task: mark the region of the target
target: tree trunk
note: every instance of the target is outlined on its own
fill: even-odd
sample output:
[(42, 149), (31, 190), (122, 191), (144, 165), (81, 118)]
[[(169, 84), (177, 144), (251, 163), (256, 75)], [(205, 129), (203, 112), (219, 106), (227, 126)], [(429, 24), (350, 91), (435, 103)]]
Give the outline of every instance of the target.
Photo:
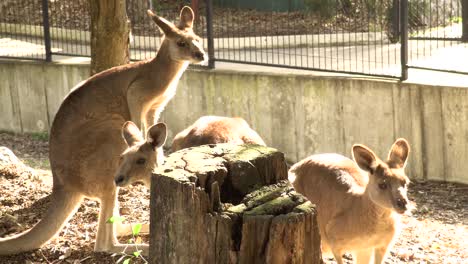
[(176, 152), (167, 157), (166, 164), (154, 171), (151, 190), (150, 245), (150, 263), (285, 263), (321, 263), (320, 238), (317, 224), (315, 207), (301, 195), (295, 192), (287, 180), (287, 169), (283, 154), (273, 149), (260, 146), (234, 146), (226, 144), (220, 144), (187, 149)]
[(89, 0), (90, 5), (91, 19), (91, 75), (92, 75), (112, 67), (129, 63), (129, 39), (130, 27), (126, 12), (126, 0)]

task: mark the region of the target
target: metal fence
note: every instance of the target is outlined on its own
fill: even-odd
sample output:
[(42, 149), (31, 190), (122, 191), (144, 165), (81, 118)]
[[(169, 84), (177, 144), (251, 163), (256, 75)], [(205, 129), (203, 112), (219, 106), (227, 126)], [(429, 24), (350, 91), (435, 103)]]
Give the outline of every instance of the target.
[[(466, 51), (468, 47), (468, 0), (414, 0), (408, 2), (408, 19), (409, 49), (408, 68), (432, 70), (467, 74), (468, 70), (466, 62), (468, 55)], [(461, 59), (465, 55), (465, 60)]]
[[(18, 1), (5, 1), (0, 3), (0, 56), (10, 58), (23, 58), (41, 60), (45, 59), (46, 55), (46, 50), (44, 47), (44, 16), (42, 1), (28, 1), (25, 3)], [(20, 46), (23, 48), (18, 48)]]
[[(300, 9), (285, 12), (245, 10), (240, 6), (229, 10), (219, 10), (223, 15), (214, 14), (215, 34), (220, 38), (215, 38), (215, 58), (220, 61), (239, 62), (303, 69), (311, 69), (323, 71), (351, 73), (398, 77), (401, 71), (400, 60), (400, 45), (389, 41), (389, 37), (394, 27), (393, 22), (387, 14), (392, 7), (392, 3), (385, 0), (377, 0), (370, 4), (363, 1), (353, 3), (340, 0), (323, 1), (323, 6), (305, 5)], [(270, 9), (274, 9), (274, 1), (270, 1)]]
[[(154, 56), (161, 41), (161, 33), (151, 20), (147, 18), (146, 9), (151, 8), (161, 15), (175, 22), (182, 5), (190, 4), (196, 8), (195, 32), (203, 38), (205, 48), (209, 51), (211, 68), (217, 62), (229, 62), (334, 72), (401, 78), (406, 80), (408, 67), (462, 73), (468, 72), (460, 62), (441, 62), (445, 53), (466, 48), (468, 37), (468, 0), (379, 0), (333, 0), (299, 1), (277, 0), (265, 1), (223, 0), (189, 1), (185, 0), (163, 1), (127, 0), (127, 13), (132, 25), (132, 37), (130, 54), (131, 60), (143, 60)], [(4, 0), (0, 5), (2, 15), (0, 19), (0, 57), (47, 60), (61, 56), (90, 56), (90, 16), (88, 0), (67, 1), (63, 0)]]

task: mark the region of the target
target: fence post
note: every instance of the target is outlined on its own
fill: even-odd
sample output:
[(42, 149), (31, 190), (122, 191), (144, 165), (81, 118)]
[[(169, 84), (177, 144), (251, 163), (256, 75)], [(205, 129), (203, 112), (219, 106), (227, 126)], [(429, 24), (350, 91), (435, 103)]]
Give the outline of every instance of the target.
[(206, 20), (207, 34), (207, 38), (208, 44), (207, 42), (208, 50), (208, 57), (209, 55), (208, 62), (208, 67), (212, 69), (215, 67), (214, 48), (213, 27), (213, 11), (212, 0), (206, 0)]
[(44, 41), (45, 46), (46, 60), (47, 62), (51, 62), (52, 60), (51, 41), (50, 34), (49, 15), (48, 0), (42, 0), (42, 9), (43, 21)]
[(408, 76), (408, 0), (401, 0), (400, 3), (400, 25), (401, 33), (400, 37), (401, 45), (401, 51), (400, 49), (401, 55), (401, 81), (407, 80)]
[(391, 27), (388, 29), (390, 32), (389, 36), (391, 38), (389, 39), (391, 43), (396, 43), (399, 41), (401, 32), (400, 31), (400, 0), (394, 0), (392, 1), (391, 14)]
[(464, 42), (468, 42), (468, 0), (463, 0), (461, 1), (462, 7), (462, 41)]

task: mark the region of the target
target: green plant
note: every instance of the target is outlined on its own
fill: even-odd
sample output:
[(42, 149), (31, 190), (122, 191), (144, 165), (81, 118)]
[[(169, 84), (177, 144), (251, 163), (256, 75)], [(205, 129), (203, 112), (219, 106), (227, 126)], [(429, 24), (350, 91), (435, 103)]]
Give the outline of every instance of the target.
[(46, 170), (50, 170), (50, 162), (48, 158), (46, 157), (29, 157), (27, 158), (22, 158), (22, 161), (28, 166), (37, 170), (37, 169)]
[[(145, 264), (146, 263), (147, 263), (146, 259), (141, 255), (141, 249), (140, 251), (136, 245), (135, 247), (135, 251), (134, 251), (130, 254), (125, 253), (126, 250), (120, 253), (121, 257), (115, 263), (130, 264), (132, 260), (139, 259), (143, 260)], [(141, 239), (140, 234), (142, 226), (141, 222), (136, 224), (132, 225), (132, 237), (128, 241), (129, 244), (141, 244)], [(111, 224), (119, 223), (123, 223), (125, 220), (125, 218), (121, 216), (113, 216), (106, 221), (109, 223), (113, 223)], [(116, 253), (112, 256), (117, 255)]]
[(47, 132), (34, 132), (36, 133), (31, 133), (31, 138), (35, 140), (42, 141), (47, 141), (49, 136)]

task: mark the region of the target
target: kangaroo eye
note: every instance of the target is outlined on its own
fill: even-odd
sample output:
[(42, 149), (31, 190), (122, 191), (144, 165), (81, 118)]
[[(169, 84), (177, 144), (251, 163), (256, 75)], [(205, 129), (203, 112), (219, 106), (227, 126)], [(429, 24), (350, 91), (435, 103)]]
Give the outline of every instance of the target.
[(179, 47), (186, 47), (187, 45), (188, 44), (184, 41), (178, 41), (177, 44)]
[(136, 161), (136, 162), (138, 165), (142, 165), (145, 164), (146, 160), (143, 158), (141, 158)]
[(379, 182), (378, 187), (382, 190), (386, 190), (388, 188), (388, 184), (384, 182), (380, 183)]

